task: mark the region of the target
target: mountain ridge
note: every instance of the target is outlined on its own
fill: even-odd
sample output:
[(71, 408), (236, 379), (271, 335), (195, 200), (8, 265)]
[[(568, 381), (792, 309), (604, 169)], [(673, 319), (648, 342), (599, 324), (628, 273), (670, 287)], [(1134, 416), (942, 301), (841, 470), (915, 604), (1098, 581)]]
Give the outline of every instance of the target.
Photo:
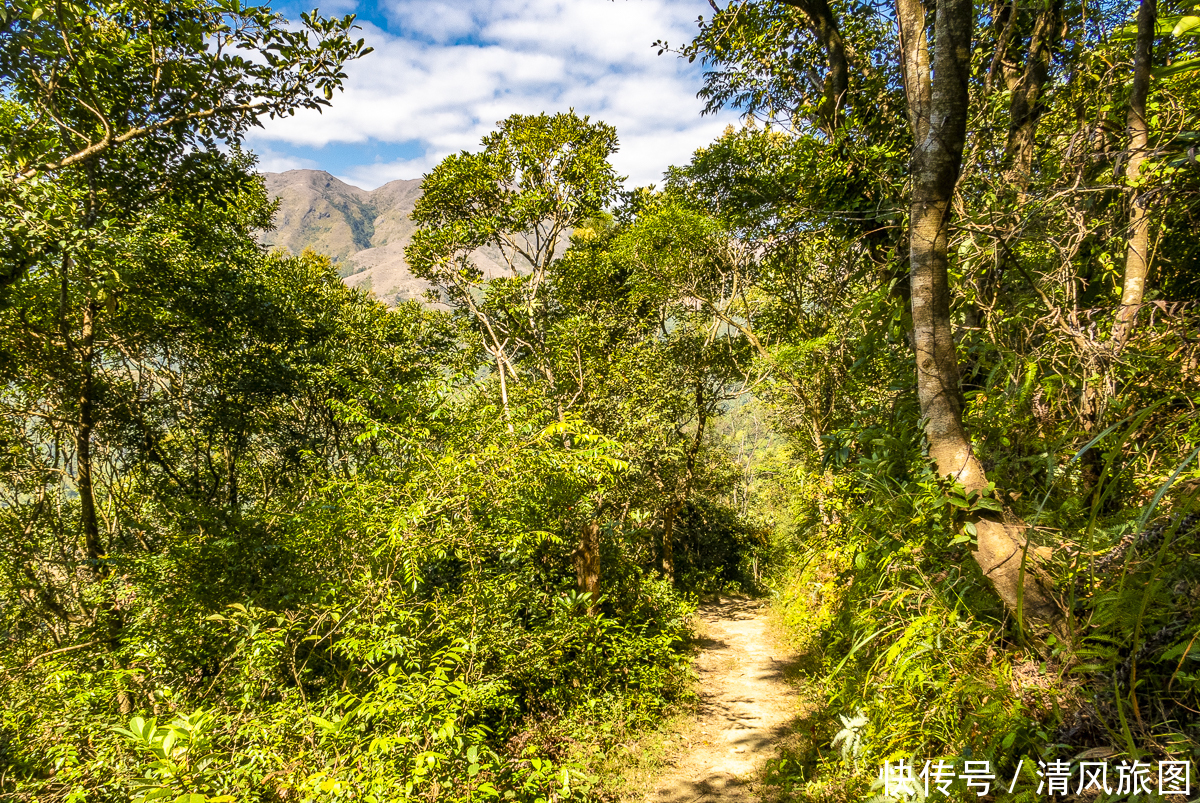
[[(364, 190), (344, 182), (326, 171), (298, 169), (279, 173), (262, 173), (270, 197), (280, 203), (274, 218), (276, 229), (260, 234), (260, 243), (296, 254), (308, 248), (327, 255), (337, 264), (343, 280), (350, 286), (368, 289), (386, 303), (394, 305), (410, 299), (420, 299), (432, 285), (412, 275), (403, 254), (417, 228), (410, 216), (420, 195), (421, 179), (394, 180), (372, 190)], [(511, 274), (498, 252), (484, 248), (474, 254), (474, 260), (487, 278)]]

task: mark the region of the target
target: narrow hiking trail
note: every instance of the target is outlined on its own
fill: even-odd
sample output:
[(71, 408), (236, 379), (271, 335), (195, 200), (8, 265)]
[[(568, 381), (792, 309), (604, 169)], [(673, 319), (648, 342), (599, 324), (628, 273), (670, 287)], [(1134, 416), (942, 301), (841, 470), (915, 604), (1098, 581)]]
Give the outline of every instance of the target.
[(722, 599), (720, 603), (704, 606), (698, 611), (701, 651), (697, 661), (700, 697), (698, 720), (671, 772), (657, 784), (656, 790), (645, 798), (646, 803), (750, 803), (759, 799), (756, 788), (764, 762), (770, 758), (796, 712), (797, 695), (782, 675), (788, 656), (777, 650), (769, 632), (766, 604), (746, 599)]

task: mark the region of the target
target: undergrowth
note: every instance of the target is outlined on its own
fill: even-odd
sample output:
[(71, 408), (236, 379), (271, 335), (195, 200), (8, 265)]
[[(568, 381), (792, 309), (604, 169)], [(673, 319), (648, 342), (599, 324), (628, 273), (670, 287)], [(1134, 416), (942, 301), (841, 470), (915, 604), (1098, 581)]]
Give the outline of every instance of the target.
[[(765, 775), (769, 800), (831, 801), (881, 799), (884, 762), (906, 761), (913, 769), (921, 798), (925, 762), (949, 761), (959, 773), (967, 761), (987, 761), (996, 778), (991, 794), (1017, 801), (1039, 799), (1039, 761), (1091, 759), (1108, 763), (1116, 801), (1116, 768), (1122, 761), (1193, 760), (1200, 755), (1200, 649), (1200, 532), (1195, 511), (1194, 469), (1186, 459), (1159, 479), (1112, 470), (1116, 452), (1136, 460), (1130, 437), (1118, 431), (1103, 457), (1110, 482), (1082, 506), (1078, 490), (1079, 459), (1070, 455), (1042, 475), (1040, 493), (1006, 501), (1007, 508), (1032, 524), (1032, 548), (1052, 547), (1052, 557), (1040, 567), (1068, 617), (1066, 638), (1021, 629), (1005, 611), (972, 558), (973, 540), (960, 528), (964, 499), (921, 464), (918, 438), (906, 456), (902, 438), (822, 476), (800, 473), (792, 481), (778, 537), (790, 557), (776, 579), (776, 610), (797, 657), (805, 703)], [(949, 789), (952, 799), (979, 799), (957, 779)], [(1116, 490), (1142, 505), (1105, 505)]]
[[(71, 649), (35, 657), (0, 685), (0, 783), (21, 789), (19, 799), (46, 801), (202, 801), (591, 800), (602, 794), (603, 777), (590, 769), (587, 753), (605, 754), (653, 724), (691, 693), (686, 619), (694, 606), (632, 552), (636, 539), (614, 523), (602, 529), (601, 548), (607, 556), (605, 594), (593, 614), (569, 571), (570, 536), (586, 511), (579, 501), (610, 470), (600, 456), (567, 451), (535, 431), (509, 439), (492, 419), (482, 419), (466, 436), (379, 432), (375, 444), (385, 459), (363, 467), (351, 480), (332, 480), (258, 530), (181, 532), (159, 555), (113, 561), (111, 623), (119, 615), (124, 639), (99, 649)], [(203, 556), (214, 548), (243, 555), (243, 561), (211, 561)], [(8, 628), (35, 626), (13, 618)]]

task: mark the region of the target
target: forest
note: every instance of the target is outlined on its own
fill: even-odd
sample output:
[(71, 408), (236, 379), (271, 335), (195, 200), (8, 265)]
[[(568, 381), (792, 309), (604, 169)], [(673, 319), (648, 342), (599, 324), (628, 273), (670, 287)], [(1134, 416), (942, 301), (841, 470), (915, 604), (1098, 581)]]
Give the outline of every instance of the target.
[[(709, 0), (691, 42), (656, 42), (660, 54), (704, 66), (703, 103), (743, 117), (654, 186), (627, 189), (611, 162), (620, 132), (567, 108), (505, 118), (474, 148), (447, 157), (423, 177), (407, 264), (433, 290), (395, 308), (343, 283), (328, 256), (263, 248), (274, 210), (244, 136), (263, 121), (335, 103), (350, 63), (372, 57), (352, 18), (309, 12), (296, 20), (235, 0), (5, 0), (0, 18), (0, 793), (2, 801), (489, 801), (557, 803), (638, 799), (625, 783), (642, 744), (697, 707), (696, 607), (732, 597), (766, 601), (801, 699), (754, 786), (761, 801), (924, 800), (880, 785), (880, 765), (902, 759), (987, 760), (998, 778), (1031, 782), (986, 799), (1036, 800), (1040, 761), (1191, 762), (1200, 756), (1200, 10), (1197, 0)], [(1189, 799), (1152, 782), (1074, 800)], [(484, 247), (502, 255), (511, 275), (485, 280), (471, 256)], [(957, 781), (943, 798), (981, 799)]]

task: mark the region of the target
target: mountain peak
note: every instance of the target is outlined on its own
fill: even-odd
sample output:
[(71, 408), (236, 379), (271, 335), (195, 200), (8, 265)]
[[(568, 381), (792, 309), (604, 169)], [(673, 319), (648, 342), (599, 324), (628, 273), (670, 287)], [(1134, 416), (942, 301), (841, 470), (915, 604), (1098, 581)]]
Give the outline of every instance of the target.
[[(353, 186), (322, 170), (298, 169), (279, 173), (262, 173), (270, 198), (280, 200), (274, 221), (277, 229), (263, 234), (261, 240), (265, 245), (279, 247), (297, 254), (308, 248), (332, 257), (347, 285), (369, 288), (388, 304), (421, 296), (430, 285), (411, 275), (403, 254), (416, 228), (410, 217), (420, 193), (421, 179), (394, 180), (370, 191)], [(509, 274), (499, 255), (484, 249), (473, 256), (487, 277)]]

